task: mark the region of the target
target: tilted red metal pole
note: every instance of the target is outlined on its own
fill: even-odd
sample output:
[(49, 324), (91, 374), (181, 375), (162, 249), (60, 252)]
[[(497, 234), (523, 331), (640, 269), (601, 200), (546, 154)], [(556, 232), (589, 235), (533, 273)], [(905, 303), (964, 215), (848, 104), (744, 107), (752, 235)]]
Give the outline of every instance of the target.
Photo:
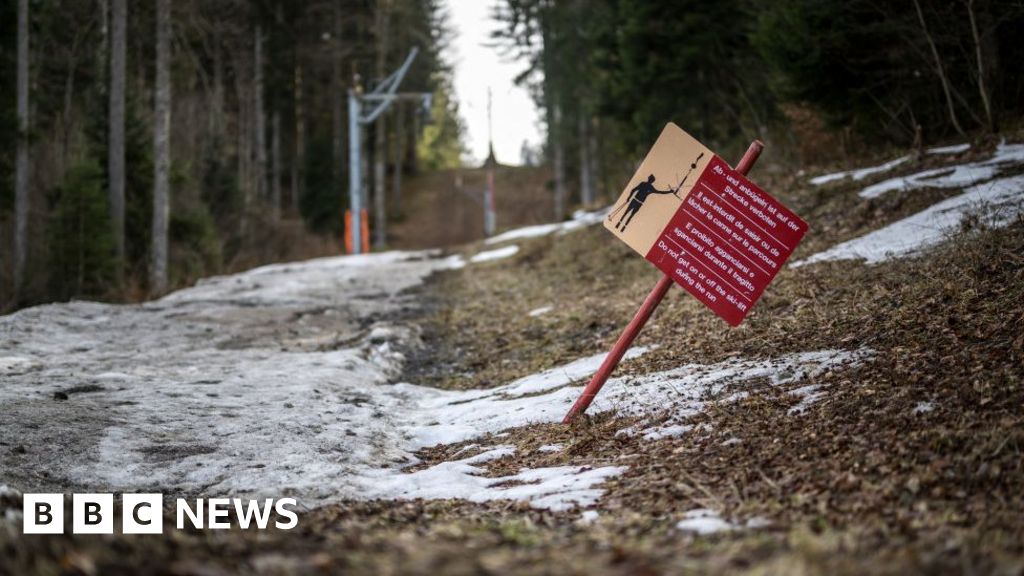
[[(609, 377), (673, 284), (671, 277), (666, 274), (660, 279), (615, 344), (581, 395), (564, 418), (563, 423), (568, 424), (579, 414), (583, 413), (589, 406)], [(747, 174), (762, 152), (764, 144), (756, 139), (750, 145), (735, 170), (743, 175)]]

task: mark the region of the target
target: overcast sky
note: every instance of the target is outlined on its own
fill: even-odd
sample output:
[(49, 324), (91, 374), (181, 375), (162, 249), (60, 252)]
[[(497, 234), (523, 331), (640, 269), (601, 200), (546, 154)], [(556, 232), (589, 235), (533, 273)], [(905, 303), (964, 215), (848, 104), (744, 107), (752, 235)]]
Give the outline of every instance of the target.
[(525, 68), (521, 63), (504, 61), (497, 49), (487, 47), (490, 33), (497, 25), (490, 17), (491, 9), (496, 0), (447, 0), (450, 20), (455, 36), (449, 57), (455, 68), (454, 89), (467, 130), (467, 143), (471, 162), (481, 162), (486, 158), (488, 138), (487, 113), (487, 87), (492, 89), (494, 142), (496, 158), (502, 164), (520, 164), (520, 148), (525, 140), (535, 147), (541, 140), (538, 113), (526, 90), (514, 85), (513, 78)]

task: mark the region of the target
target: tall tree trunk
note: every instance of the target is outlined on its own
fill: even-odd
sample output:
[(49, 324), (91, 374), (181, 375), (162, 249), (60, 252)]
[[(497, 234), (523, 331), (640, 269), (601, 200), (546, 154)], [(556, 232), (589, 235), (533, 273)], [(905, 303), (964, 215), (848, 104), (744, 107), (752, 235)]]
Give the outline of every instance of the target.
[(590, 119), (587, 144), (589, 150), (591, 179), (594, 190), (594, 201), (605, 196), (605, 187), (603, 175), (605, 171), (602, 159), (601, 149), (599, 137), (600, 129), (599, 118), (595, 116)]
[(15, 198), (15, 245), (14, 268), (14, 290), (15, 304), (20, 299), (25, 280), (28, 248), (29, 191), (30, 183), (29, 128), (30, 124), (29, 113), (29, 5), (28, 0), (19, 0), (17, 10), (17, 59), (16, 88), (18, 133), (16, 157)]
[(965, 132), (961, 126), (955, 112), (951, 91), (938, 50), (931, 34), (927, 26), (919, 0), (914, 0), (914, 4), (920, 24), (924, 33), (934, 59), (935, 68), (941, 84), (944, 93), (951, 122), (956, 130), (961, 136), (965, 136)]
[(211, 110), (208, 119), (208, 127), (211, 140), (216, 148), (212, 153), (217, 154), (223, 153), (220, 149), (223, 145), (225, 100), (224, 77), (223, 50), (219, 40), (215, 39), (213, 43), (213, 84)]
[(252, 134), (249, 111), (251, 107), (250, 93), (244, 80), (247, 75), (246, 57), (247, 51), (242, 50), (234, 55), (234, 72), (237, 109), (237, 177), (238, 185), (242, 195), (242, 204), (239, 222), (239, 235), (244, 238), (248, 231), (248, 222), (251, 211), (253, 190), (250, 175), (252, 152), (251, 148)]
[(305, 151), (305, 114), (303, 98), (303, 75), (301, 63), (296, 62), (294, 73), (294, 115), (295, 127), (292, 169), (291, 205), (295, 214), (299, 214), (299, 203), (304, 185)]
[(344, 173), (342, 168), (345, 162), (344, 149), (345, 131), (344, 117), (345, 109), (343, 102), (346, 91), (344, 90), (342, 76), (342, 0), (334, 0), (333, 4), (332, 69), (332, 144), (333, 159), (332, 182), (334, 190), (340, 195), (344, 187), (342, 179)]
[(263, 35), (261, 26), (257, 25), (255, 29), (254, 46), (254, 91), (255, 147), (255, 171), (254, 175), (255, 197), (263, 201), (267, 200), (267, 157), (266, 134), (266, 115), (264, 107)]
[(966, 2), (975, 50), (978, 79), (978, 87), (984, 110), (986, 122), (986, 129), (990, 132), (995, 131), (995, 124), (990, 99), (985, 80), (987, 72), (984, 63), (981, 40), (977, 25), (974, 7), (974, 0), (967, 0)]
[(112, 0), (110, 58), (109, 121), (108, 150), (108, 188), (110, 216), (113, 229), (116, 257), (116, 272), (118, 284), (122, 285), (125, 260), (124, 214), (125, 210), (125, 112), (126, 36), (126, 0)]
[(392, 183), (391, 213), (396, 218), (401, 216), (402, 212), (401, 208), (402, 192), (403, 163), (405, 152), (405, 111), (406, 107), (400, 102), (396, 102), (394, 134), (395, 140), (393, 148), (394, 152), (394, 161)]
[(580, 200), (583, 205), (587, 207), (594, 203), (594, 187), (592, 165), (592, 148), (590, 144), (591, 137), (590, 120), (589, 115), (581, 108), (578, 113), (578, 122), (579, 140), (578, 144), (580, 159), (579, 157), (580, 171)]
[(270, 184), (272, 208), (272, 217), (275, 222), (279, 221), (281, 216), (280, 146), (280, 112), (275, 108), (272, 113), (272, 122), (271, 129), (272, 133), (271, 152), (271, 167)]
[(561, 119), (562, 115), (560, 105), (556, 102), (552, 113), (553, 123), (548, 129), (552, 132), (550, 136), (553, 147), (553, 166), (555, 186), (554, 195), (554, 216), (556, 221), (560, 221), (565, 217), (566, 203), (566, 175), (563, 138), (561, 136)]
[(168, 233), (170, 198), (169, 181), (170, 153), (169, 144), (171, 111), (170, 50), (171, 22), (171, 0), (157, 0), (155, 109), (154, 116), (154, 175), (150, 290), (151, 294), (161, 294), (166, 292), (168, 287)]
[(405, 158), (404, 165), (406, 171), (413, 175), (418, 175), (418, 162), (417, 145), (421, 132), (420, 113), (412, 113), (412, 125), (410, 133), (406, 139)]
[[(375, 127), (376, 133), (374, 144), (374, 187), (373, 191), (374, 213), (374, 247), (383, 248), (387, 244), (386, 224), (387, 220), (386, 205), (386, 177), (387, 145), (386, 114), (377, 118)], [(389, 38), (389, 13), (389, 0), (377, 0), (375, 13), (376, 21), (377, 38), (376, 71), (377, 81), (383, 80), (385, 76)]]

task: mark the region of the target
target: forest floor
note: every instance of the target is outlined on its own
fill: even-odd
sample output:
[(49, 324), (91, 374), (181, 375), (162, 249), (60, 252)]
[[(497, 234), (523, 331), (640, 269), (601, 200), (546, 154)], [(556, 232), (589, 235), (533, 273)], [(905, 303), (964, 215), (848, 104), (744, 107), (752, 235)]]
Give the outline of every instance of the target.
[[(958, 152), (927, 154), (884, 171), (812, 185), (804, 175), (752, 177), (810, 223), (811, 231), (792, 259), (806, 263), (784, 268), (740, 328), (730, 328), (679, 288), (670, 293), (587, 417), (568, 427), (557, 422), (659, 274), (597, 224), (534, 228), (460, 248), (457, 254), (402, 253), (276, 266), (215, 280), (136, 308), (77, 303), (34, 308), (0, 319), (6, 342), (0, 350), (0, 402), (16, 416), (0, 424), (0, 553), (0, 573), (171, 574), (292, 574), (333, 572), (377, 574), (574, 573), (609, 574), (706, 573), (1023, 573), (1024, 561), (1024, 161), (991, 141)], [(18, 491), (159, 490), (168, 495), (293, 494), (307, 505), (294, 530), (165, 531), (165, 536), (21, 536)], [(123, 342), (156, 348), (141, 357)]]

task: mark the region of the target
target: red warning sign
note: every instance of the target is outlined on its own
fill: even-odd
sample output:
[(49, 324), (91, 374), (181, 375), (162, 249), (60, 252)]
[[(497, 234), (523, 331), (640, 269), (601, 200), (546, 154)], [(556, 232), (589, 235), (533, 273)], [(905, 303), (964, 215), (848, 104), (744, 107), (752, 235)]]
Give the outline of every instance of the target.
[[(808, 229), (806, 222), (677, 127), (669, 124), (620, 198), (620, 208), (612, 212), (606, 226), (731, 325), (740, 323), (790, 256)], [(669, 182), (665, 191), (658, 188), (660, 182)]]
[(646, 257), (650, 261), (733, 326), (739, 324), (789, 257), (807, 230), (807, 224), (775, 199), (727, 165), (721, 158), (714, 156)]

